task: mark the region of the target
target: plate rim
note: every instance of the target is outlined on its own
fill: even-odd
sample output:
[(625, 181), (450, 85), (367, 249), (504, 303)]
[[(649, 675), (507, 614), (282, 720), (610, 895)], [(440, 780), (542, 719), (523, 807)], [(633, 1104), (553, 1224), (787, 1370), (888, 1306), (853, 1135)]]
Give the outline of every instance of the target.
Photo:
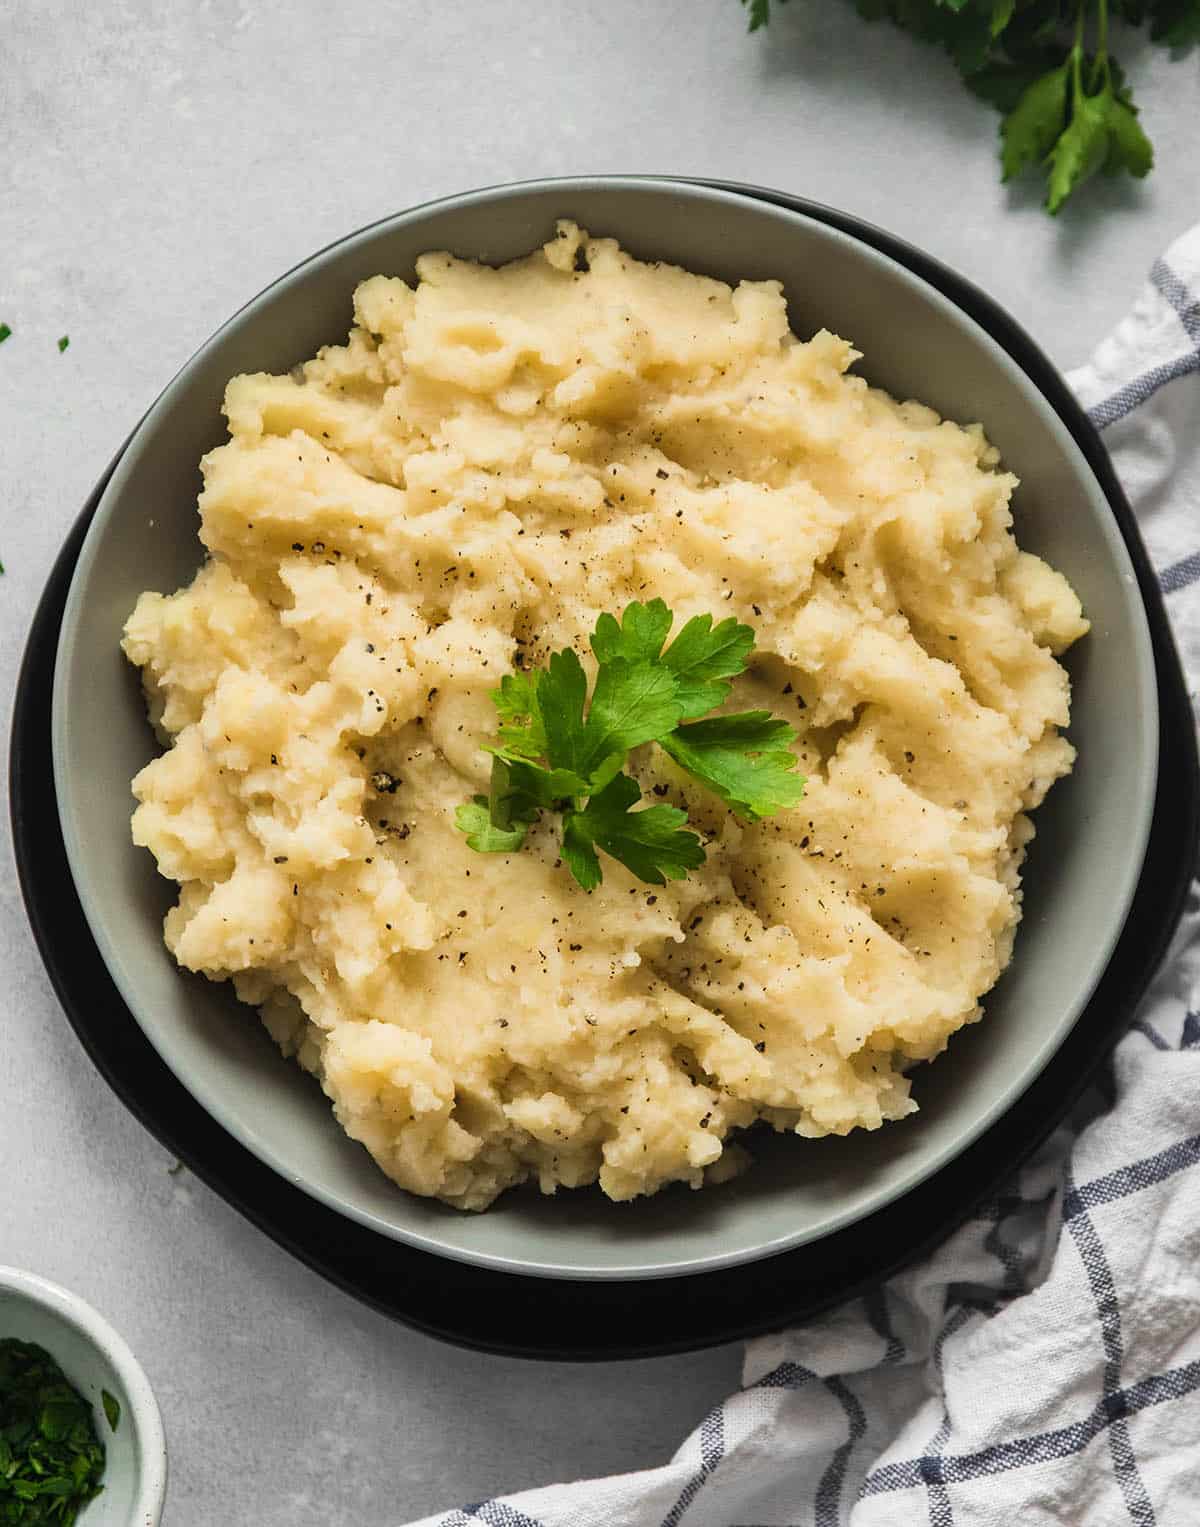
[[(189, 1075), (173, 1042), (173, 1030), (142, 1019), (146, 1009), (133, 965), (109, 934), (102, 884), (79, 869), (84, 862), (82, 820), (66, 764), (75, 623), (131, 449), (224, 336), (243, 317), (336, 252), (345, 251), (393, 226), (404, 226), (439, 208), (485, 206), (524, 193), (551, 190), (565, 199), (591, 191), (636, 187), (643, 194), (683, 187), (724, 204), (770, 199), (723, 186), (669, 177), (613, 175), (536, 179), (457, 193), (393, 213), (329, 243), (268, 284), (219, 327), (180, 368), (136, 426), (117, 462), (86, 535), (70, 584), (60, 634), (53, 688), (53, 763), (63, 835), (78, 894), (92, 935), (127, 1006), (166, 1065), (222, 1126), (275, 1171), (336, 1212), (394, 1240), (443, 1257), (522, 1276), (617, 1281), (699, 1274), (770, 1257), (822, 1240), (905, 1195), (971, 1146), (1036, 1079), (1079, 1021), (1115, 948), (1134, 896), (1147, 848), (1155, 792), (1140, 795), (1127, 823), (1132, 851), (1123, 862), (1104, 928), (1080, 974), (1074, 1000), (1057, 1012), (1034, 1054), (953, 1138), (925, 1151), (894, 1181), (868, 1183), (854, 1200), (812, 1225), (759, 1236), (746, 1243), (699, 1257), (668, 1256), (649, 1265), (637, 1261), (579, 1264), (455, 1244), (428, 1230), (399, 1223), (370, 1206), (346, 1198), (317, 1178), (299, 1174), (284, 1152), (250, 1126), (203, 1076)], [(818, 225), (937, 298), (1015, 376), (1051, 422), (1076, 470), (1112, 511), (1104, 485), (1036, 379), (1014, 359), (974, 315), (917, 270), (848, 229), (826, 221), (787, 201), (768, 201), (790, 219)], [(1150, 705), (1157, 706), (1157, 682), (1145, 599), (1137, 600), (1138, 642), (1136, 656)], [(1137, 730), (1146, 775), (1157, 777), (1158, 725)], [(1130, 572), (1134, 569), (1126, 539), (1114, 517), (1102, 527)]]

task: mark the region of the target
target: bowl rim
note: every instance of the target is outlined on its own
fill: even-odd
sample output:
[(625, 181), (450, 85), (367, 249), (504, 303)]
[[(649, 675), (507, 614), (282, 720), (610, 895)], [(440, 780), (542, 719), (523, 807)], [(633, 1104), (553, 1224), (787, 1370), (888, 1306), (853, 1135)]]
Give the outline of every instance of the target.
[[(1037, 1077), (1079, 1019), (1110, 958), (1130, 908), (1145, 857), (1157, 785), (1159, 742), (1157, 676), (1147, 615), (1131, 559), (1105, 489), (1059, 413), (1041, 387), (978, 320), (921, 274), (849, 231), (783, 203), (760, 200), (745, 190), (664, 175), (616, 175), (545, 177), (499, 184), (437, 198), (380, 218), (329, 243), (292, 266), (237, 309), (183, 364), (138, 422), (121, 451), (86, 533), (71, 580), (57, 643), (52, 702), (52, 747), (55, 787), (66, 856), (87, 923), (119, 993), (150, 1042), (180, 1082), (230, 1134), (278, 1174), (329, 1207), (379, 1233), (432, 1254), (507, 1273), (584, 1281), (618, 1281), (700, 1274), (765, 1258), (822, 1238), (868, 1216), (921, 1183), (979, 1138)], [(89, 579), (141, 438), (189, 382), (191, 374), (230, 329), (248, 319), (283, 287), (315, 274), (327, 257), (392, 228), (408, 226), (435, 212), (482, 205), (549, 191), (566, 198), (595, 191), (630, 190), (650, 196), (664, 191), (742, 211), (748, 203), (788, 224), (807, 226), (885, 271), (951, 317), (1037, 410), (1090, 497), (1105, 510), (1096, 523), (1133, 593), (1138, 634), (1135, 657), (1149, 720), (1135, 737), (1141, 753), (1139, 774), (1153, 785), (1142, 792), (1125, 823), (1131, 850), (1113, 884), (1112, 916), (1076, 983), (1076, 995), (1047, 1030), (1030, 1060), (953, 1139), (922, 1153), (920, 1161), (897, 1182), (865, 1190), (859, 1202), (828, 1214), (818, 1224), (699, 1257), (591, 1265), (517, 1256), (446, 1243), (437, 1234), (407, 1227), (349, 1200), (298, 1172), (274, 1146), (227, 1108), (217, 1091), (189, 1077), (186, 1065), (177, 1065), (169, 1035), (144, 1020), (135, 972), (107, 931), (101, 889), (82, 871), (84, 834), (65, 761), (70, 709), (69, 658)]]
[(140, 1527), (152, 1527), (159, 1522), (165, 1499), (167, 1479), (166, 1440), (160, 1410), (147, 1375), (123, 1337), (91, 1304), (74, 1292), (41, 1276), (12, 1266), (0, 1265), (0, 1292), (12, 1292), (29, 1303), (51, 1312), (81, 1335), (109, 1363), (121, 1380), (136, 1444), (137, 1476), (133, 1521)]

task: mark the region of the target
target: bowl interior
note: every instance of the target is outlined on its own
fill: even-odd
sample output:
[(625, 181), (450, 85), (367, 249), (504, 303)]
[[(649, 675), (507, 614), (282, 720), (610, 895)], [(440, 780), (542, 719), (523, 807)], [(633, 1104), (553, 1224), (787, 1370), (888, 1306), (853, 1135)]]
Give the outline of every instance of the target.
[[(25, 1274), (9, 1277), (0, 1269), (0, 1337), (38, 1343), (53, 1356), (76, 1389), (92, 1407), (97, 1435), (106, 1447), (106, 1461), (102, 1492), (79, 1514), (82, 1527), (154, 1527), (159, 1520), (165, 1482), (165, 1461), (161, 1425), (146, 1379), (115, 1332), (66, 1291)], [(116, 1429), (111, 1428), (103, 1409), (102, 1390), (114, 1396), (120, 1408)]]
[[(1144, 855), (1157, 773), (1157, 702), (1149, 634), (1130, 562), (1103, 493), (1062, 423), (1028, 378), (975, 322), (904, 267), (815, 219), (726, 192), (658, 180), (542, 182), (458, 197), (388, 219), (311, 258), (241, 310), (184, 368), (144, 419), (113, 475), (81, 553), (63, 621), (54, 692), (55, 776), (67, 850), (88, 921), (125, 1000), (168, 1065), (221, 1123), (290, 1181), (382, 1232), (440, 1253), (516, 1271), (575, 1277), (636, 1277), (702, 1270), (780, 1251), (854, 1221), (913, 1186), (979, 1134), (1032, 1080), (1082, 1011), (1123, 923)], [(782, 278), (797, 334), (828, 326), (865, 352), (858, 371), (901, 397), (917, 397), (960, 422), (980, 421), (1022, 483), (1013, 505), (1020, 542), (1066, 573), (1083, 600), (1093, 631), (1070, 655), (1078, 767), (1041, 809), (1025, 875), (1025, 911), (1012, 966), (985, 1002), (987, 1016), (915, 1079), (921, 1112), (898, 1128), (818, 1142), (754, 1135), (755, 1168), (737, 1182), (696, 1195), (680, 1187), (633, 1205), (612, 1205), (593, 1189), (544, 1200), (531, 1190), (509, 1194), (484, 1216), (468, 1216), (400, 1192), (338, 1128), (318, 1087), (278, 1054), (254, 1016), (224, 987), (180, 973), (161, 944), (161, 920), (175, 892), (129, 839), (130, 778), (155, 752), (136, 676), (118, 650), (122, 624), (143, 588), (170, 591), (189, 580), (201, 560), (196, 509), (199, 456), (225, 438), (220, 406), (225, 380), (242, 370), (284, 370), (347, 333), (354, 284), (378, 272), (412, 277), (415, 256), (435, 248), (498, 263), (536, 247), (566, 215), (635, 252), (724, 278)]]

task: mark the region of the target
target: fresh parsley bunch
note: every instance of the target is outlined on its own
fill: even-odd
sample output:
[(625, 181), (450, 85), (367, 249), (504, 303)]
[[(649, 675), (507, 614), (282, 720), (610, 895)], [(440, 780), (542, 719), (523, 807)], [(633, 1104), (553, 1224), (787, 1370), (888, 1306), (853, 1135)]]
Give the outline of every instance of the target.
[[(1179, 53), (1200, 40), (1200, 0), (853, 0), (860, 13), (868, 19), (885, 19), (947, 50), (971, 89), (1002, 112), (1002, 177), (1006, 182), (1028, 167), (1044, 169), (1047, 179), (1046, 208), (1055, 214), (1072, 192), (1098, 171), (1144, 177), (1153, 166), (1153, 152), (1119, 65), (1109, 52), (1110, 18), (1135, 26), (1148, 25), (1151, 37)], [(769, 22), (771, 0), (740, 0), (748, 9), (751, 32)]]
[(511, 853), (521, 849), (528, 827), (545, 810), (562, 815), (562, 858), (581, 887), (593, 890), (603, 879), (597, 849), (617, 859), (642, 880), (659, 886), (704, 863), (704, 847), (681, 809), (661, 804), (637, 810), (642, 789), (624, 769), (629, 751), (652, 741), (740, 816), (754, 821), (798, 802), (805, 786), (789, 747), (797, 735), (787, 723), (763, 710), (707, 716), (730, 696), (730, 679), (743, 670), (754, 645), (754, 630), (732, 618), (714, 624), (711, 614), (692, 617), (666, 646), (675, 617), (662, 599), (631, 603), (620, 618), (602, 614), (589, 640), (599, 668), (589, 703), (587, 678), (580, 659), (571, 648), (552, 654), (545, 669), (508, 673), (492, 696), (501, 722), (496, 743), (487, 747), (493, 758), (490, 792), (457, 809), (456, 824), (476, 851)]

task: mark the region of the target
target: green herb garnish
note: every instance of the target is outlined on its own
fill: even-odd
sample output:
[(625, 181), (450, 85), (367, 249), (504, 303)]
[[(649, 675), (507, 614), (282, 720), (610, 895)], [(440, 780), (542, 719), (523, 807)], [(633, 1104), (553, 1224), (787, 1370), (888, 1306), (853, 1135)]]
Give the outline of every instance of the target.
[(687, 812), (663, 803), (635, 810), (643, 792), (625, 768), (630, 751), (652, 741), (742, 818), (753, 821), (794, 805), (803, 795), (804, 780), (795, 770), (794, 729), (765, 711), (707, 715), (730, 696), (730, 680), (744, 669), (754, 644), (754, 631), (731, 617), (714, 625), (711, 615), (692, 617), (666, 646), (675, 617), (661, 599), (630, 603), (620, 619), (602, 614), (589, 640), (598, 665), (589, 703), (587, 676), (577, 654), (569, 649), (552, 654), (545, 669), (508, 673), (492, 696), (499, 718), (489, 794), (457, 808), (456, 823), (476, 852), (513, 853), (522, 847), (529, 826), (546, 810), (562, 816), (561, 856), (579, 884), (590, 891), (602, 881), (598, 849), (618, 860), (642, 880), (657, 885), (682, 877), (705, 861), (701, 838), (686, 829)]
[(13, 331), (7, 323), (0, 322), (0, 343), (2, 343), (10, 337)]
[(0, 1340), (0, 1523), (29, 1527), (39, 1524), (68, 1527), (76, 1521), (80, 1508), (100, 1492), (105, 1465), (105, 1448), (96, 1435), (92, 1410), (68, 1380), (52, 1356), (40, 1346), (15, 1339)]
[[(853, 0), (865, 19), (885, 19), (948, 51), (969, 88), (1002, 112), (1002, 177), (1006, 182), (1027, 168), (1044, 171), (1047, 181), (1046, 209), (1056, 213), (1075, 190), (1098, 171), (1144, 177), (1153, 166), (1153, 152), (1120, 67), (1109, 51), (1109, 20), (1135, 27), (1147, 25), (1152, 39), (1179, 53), (1200, 41), (1200, 0)], [(770, 22), (771, 0), (740, 0), (748, 8), (749, 30), (754, 31)]]
[(68, 348), (70, 341), (68, 335), (62, 335), (57, 342), (57, 347), (60, 353), (64, 352)]
[(119, 1424), (121, 1413), (121, 1407), (119, 1402), (107, 1389), (101, 1389), (101, 1397), (103, 1409), (111, 1430), (115, 1433)]

